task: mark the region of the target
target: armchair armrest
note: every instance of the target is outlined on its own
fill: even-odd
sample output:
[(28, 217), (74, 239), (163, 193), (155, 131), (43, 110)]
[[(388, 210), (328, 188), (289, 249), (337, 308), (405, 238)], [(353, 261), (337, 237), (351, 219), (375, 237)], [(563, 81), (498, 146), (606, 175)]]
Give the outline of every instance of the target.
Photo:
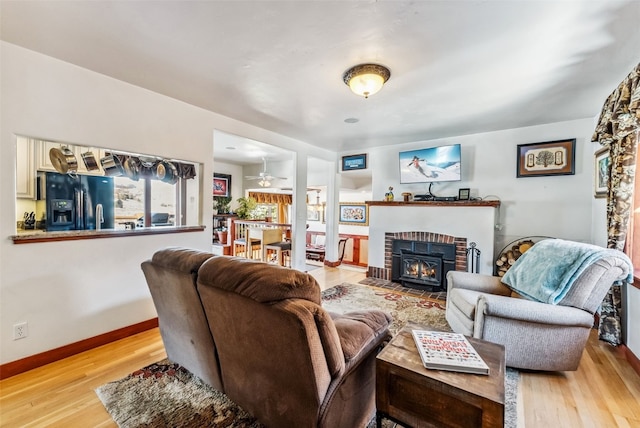
[(351, 312), (344, 314), (340, 314), (329, 312), (337, 331), (344, 356), (346, 372), (354, 365), (356, 365), (374, 349), (390, 338), (389, 331), (389, 327), (392, 321), (391, 315), (379, 310), (364, 310)]
[(510, 289), (502, 283), (499, 277), (472, 273), (461, 271), (449, 271), (447, 274), (448, 291), (454, 288), (462, 288), (480, 292), (504, 296), (508, 296), (512, 293)]
[(567, 306), (555, 305), (517, 298), (502, 296), (483, 294), (478, 299), (476, 317), (476, 321), (481, 321), (481, 325), (484, 321), (477, 318), (490, 316), (526, 322), (559, 326), (579, 326), (590, 327), (593, 323), (593, 315), (586, 311), (576, 308)]

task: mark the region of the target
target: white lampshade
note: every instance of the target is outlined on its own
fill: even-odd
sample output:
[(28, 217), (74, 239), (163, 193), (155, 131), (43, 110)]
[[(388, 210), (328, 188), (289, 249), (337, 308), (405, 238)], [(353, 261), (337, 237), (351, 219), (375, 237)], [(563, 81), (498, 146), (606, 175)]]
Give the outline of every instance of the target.
[(269, 187), (271, 186), (271, 182), (265, 179), (261, 179), (258, 183), (261, 187)]
[(381, 89), (390, 76), (390, 72), (386, 67), (375, 64), (361, 64), (351, 68), (344, 73), (343, 78), (344, 82), (349, 86), (353, 93), (367, 98), (376, 93)]

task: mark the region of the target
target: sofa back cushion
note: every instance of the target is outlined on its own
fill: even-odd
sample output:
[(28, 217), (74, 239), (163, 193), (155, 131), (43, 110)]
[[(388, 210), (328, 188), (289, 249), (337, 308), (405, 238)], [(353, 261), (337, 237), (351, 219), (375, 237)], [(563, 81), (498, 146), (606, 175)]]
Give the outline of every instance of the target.
[(204, 275), (210, 285), (236, 293), (261, 303), (277, 302), (286, 299), (303, 299), (321, 305), (321, 295), (320, 288), (316, 280), (310, 275), (294, 269), (284, 268), (275, 265), (271, 265), (258, 261), (237, 257), (217, 257), (209, 261), (199, 275)]
[(156, 252), (151, 259), (142, 263), (141, 267), (144, 273), (158, 316), (161, 336), (169, 359), (180, 364), (218, 390), (223, 391), (214, 341), (196, 288), (196, 279), (198, 270), (205, 261), (211, 258), (213, 254), (185, 248), (170, 247)]
[(216, 257), (205, 262), (199, 271), (197, 285), (216, 345), (226, 394), (267, 426), (281, 426), (312, 427), (317, 425), (320, 408), (333, 378), (344, 371), (344, 360), (337, 331), (330, 316), (320, 305), (320, 289), (314, 278), (302, 272), (263, 263), (230, 257)]

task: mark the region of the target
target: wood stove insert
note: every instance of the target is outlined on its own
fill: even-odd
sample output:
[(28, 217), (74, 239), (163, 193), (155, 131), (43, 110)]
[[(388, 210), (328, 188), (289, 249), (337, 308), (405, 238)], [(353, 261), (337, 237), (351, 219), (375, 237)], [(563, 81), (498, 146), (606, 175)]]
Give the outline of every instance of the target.
[(392, 281), (400, 283), (404, 286), (427, 291), (446, 291), (445, 279), (448, 271), (455, 269), (456, 248), (454, 244), (394, 239), (392, 243)]

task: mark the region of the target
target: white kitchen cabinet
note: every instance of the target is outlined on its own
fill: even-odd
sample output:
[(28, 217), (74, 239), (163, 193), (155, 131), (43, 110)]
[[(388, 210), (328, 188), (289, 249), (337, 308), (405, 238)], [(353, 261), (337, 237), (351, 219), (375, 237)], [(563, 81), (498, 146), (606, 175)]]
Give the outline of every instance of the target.
[(35, 142), (36, 160), (36, 167), (38, 171), (46, 171), (57, 172), (50, 160), (49, 151), (52, 148), (60, 148), (64, 146), (59, 143), (52, 142), (36, 140)]
[(25, 137), (18, 137), (16, 148), (16, 197), (23, 199), (36, 199), (36, 170), (34, 167), (35, 153), (35, 145), (33, 140)]

